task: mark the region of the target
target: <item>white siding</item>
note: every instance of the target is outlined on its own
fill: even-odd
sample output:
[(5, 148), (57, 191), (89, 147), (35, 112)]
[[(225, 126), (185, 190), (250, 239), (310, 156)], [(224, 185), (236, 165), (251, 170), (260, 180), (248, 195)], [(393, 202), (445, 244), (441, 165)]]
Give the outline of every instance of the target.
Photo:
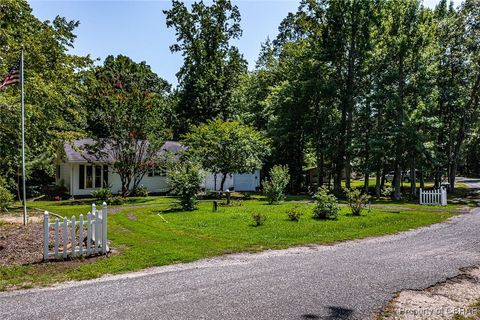
[[(205, 180), (202, 186), (203, 187), (207, 190), (215, 190), (220, 191), (221, 183), (223, 175), (219, 174), (207, 173), (205, 177)], [(228, 173), (224, 184), (224, 190), (229, 189), (233, 187), (233, 175)]]
[(237, 191), (255, 191), (258, 186), (259, 188), (260, 184), (260, 172), (261, 171), (257, 170), (252, 173), (238, 174), (234, 174), (233, 178), (234, 184), (233, 182), (234, 190)]
[[(75, 163), (73, 164), (65, 164), (65, 172), (68, 172), (73, 171), (73, 178), (70, 182), (70, 174), (65, 173), (66, 178), (64, 178), (65, 182), (65, 186), (70, 190), (70, 184), (73, 191), (69, 193), (74, 196), (89, 196), (95, 188), (81, 189), (79, 187), (79, 169), (80, 163)], [(166, 177), (160, 176), (149, 177), (145, 175), (140, 184), (146, 187), (149, 191), (154, 193), (158, 192), (159, 193), (168, 191), (168, 185)], [(111, 187), (113, 193), (115, 194), (121, 192), (121, 180), (119, 175), (111, 171), (111, 168), (109, 168), (108, 177), (108, 183)], [(81, 163), (84, 165), (90, 165), (87, 163)]]
[[(224, 184), (224, 190), (233, 188), (236, 191), (255, 191), (260, 185), (260, 170), (257, 170), (252, 173), (236, 174), (228, 174)], [(202, 186), (207, 190), (215, 190), (220, 191), (221, 182), (223, 175), (221, 174), (216, 174), (216, 181), (215, 178), (215, 174), (211, 173), (208, 173)]]
[[(63, 178), (65, 187), (69, 190), (70, 194), (74, 196), (90, 196), (92, 192), (95, 188), (79, 189), (79, 164), (88, 165), (90, 163), (61, 163), (61, 178), (56, 180), (58, 185)], [(255, 191), (260, 184), (260, 171), (256, 170), (255, 172), (243, 174), (228, 174), (224, 186), (224, 190), (233, 188), (237, 191)], [(150, 177), (146, 174), (139, 185), (146, 187), (150, 193), (160, 193), (167, 192), (169, 189), (167, 178), (164, 176), (156, 176)], [(219, 190), (223, 174), (216, 174), (216, 186), (215, 183), (215, 174), (209, 173), (205, 175), (205, 179), (201, 186), (208, 190)], [(121, 181), (119, 175), (111, 171), (109, 167), (108, 182), (111, 187), (113, 194), (121, 193)]]

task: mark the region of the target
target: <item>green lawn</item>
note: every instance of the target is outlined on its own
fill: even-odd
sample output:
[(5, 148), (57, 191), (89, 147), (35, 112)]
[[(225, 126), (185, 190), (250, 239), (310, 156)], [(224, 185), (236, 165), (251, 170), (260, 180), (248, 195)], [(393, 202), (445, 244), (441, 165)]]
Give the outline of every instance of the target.
[[(242, 206), (228, 207), (220, 207), (217, 213), (211, 212), (212, 205), (210, 201), (200, 203), (199, 210), (192, 212), (168, 212), (169, 205), (174, 199), (163, 197), (153, 197), (142, 200), (134, 200), (129, 204), (137, 206), (122, 210), (109, 217), (109, 239), (116, 253), (106, 258), (80, 260), (76, 262), (39, 264), (10, 267), (0, 267), (0, 290), (52, 284), (59, 281), (89, 279), (106, 274), (113, 274), (137, 270), (148, 267), (184, 262), (235, 252), (285, 248), (290, 246), (315, 243), (325, 244), (352, 239), (393, 233), (439, 222), (450, 217), (454, 214), (446, 211), (434, 212), (417, 206), (415, 210), (393, 212), (377, 208), (358, 217), (348, 215), (348, 207), (343, 207), (340, 217), (337, 221), (319, 221), (311, 219), (313, 204), (288, 202), (278, 205), (268, 205), (263, 201), (254, 200), (244, 201)], [(57, 213), (86, 213), (89, 201), (72, 203), (65, 202), (34, 202), (35, 207), (45, 209)], [(297, 205), (304, 214), (299, 222), (287, 221), (285, 211)], [(255, 212), (260, 212), (268, 216), (265, 225), (258, 227), (253, 227), (251, 215)]]

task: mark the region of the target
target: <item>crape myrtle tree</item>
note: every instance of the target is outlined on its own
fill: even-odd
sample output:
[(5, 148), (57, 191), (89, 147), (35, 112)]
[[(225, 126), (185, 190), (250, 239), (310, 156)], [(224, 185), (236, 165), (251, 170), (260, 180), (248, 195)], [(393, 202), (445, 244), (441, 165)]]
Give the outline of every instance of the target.
[(183, 2), (173, 0), (171, 9), (165, 11), (167, 27), (175, 29), (177, 42), (170, 47), (172, 52), (181, 52), (185, 62), (177, 74), (179, 83), (178, 102), (175, 109), (177, 118), (176, 132), (180, 134), (186, 133), (191, 127), (215, 118), (219, 117), (225, 120), (231, 119), (237, 111), (233, 108), (232, 97), (233, 93), (239, 82), (240, 75), (246, 74), (246, 62), (236, 47), (230, 44), (230, 40), (239, 38), (242, 33), (240, 26), (240, 11), (228, 0), (214, 0), (210, 6), (205, 5), (203, 1), (193, 3), (190, 11)]
[(104, 64), (93, 69), (91, 74), (85, 79), (89, 92), (84, 101), (89, 113), (88, 129), (95, 142), (89, 151), (111, 160), (113, 171), (120, 175), (122, 186), (122, 196), (128, 195), (130, 191), (135, 191), (146, 172), (161, 161), (159, 151), (169, 133), (165, 120), (169, 118), (168, 105), (168, 94), (171, 86), (164, 80), (158, 77), (145, 62), (137, 63), (125, 56), (120, 55), (116, 57), (109, 56), (105, 59)]
[(191, 157), (198, 159), (202, 164), (203, 168), (213, 173), (218, 173), (222, 174), (222, 179), (219, 187), (223, 191), (226, 178), (228, 173), (245, 173), (254, 171), (256, 169), (261, 168), (263, 161), (269, 152), (269, 142), (262, 132), (256, 130), (252, 127), (241, 123), (237, 121), (224, 121), (220, 119), (211, 120), (204, 124), (194, 127), (189, 133), (185, 135), (184, 142)]
[[(34, 176), (52, 176), (54, 171), (54, 159), (60, 140), (68, 140), (78, 137), (85, 125), (85, 111), (81, 102), (85, 88), (81, 80), (83, 71), (91, 66), (91, 58), (73, 55), (68, 52), (74, 45), (75, 36), (74, 32), (79, 23), (78, 21), (70, 21), (58, 16), (52, 21), (42, 21), (36, 18), (27, 2), (23, 0), (1, 0), (0, 5), (0, 81), (20, 56), (21, 45), (23, 44), (25, 55), (25, 116), (27, 175), (30, 187)], [(20, 84), (14, 84), (0, 92), (0, 177), (6, 178), (10, 189), (14, 189), (20, 178), (21, 172), (21, 137)], [(46, 184), (43, 179), (39, 184)]]

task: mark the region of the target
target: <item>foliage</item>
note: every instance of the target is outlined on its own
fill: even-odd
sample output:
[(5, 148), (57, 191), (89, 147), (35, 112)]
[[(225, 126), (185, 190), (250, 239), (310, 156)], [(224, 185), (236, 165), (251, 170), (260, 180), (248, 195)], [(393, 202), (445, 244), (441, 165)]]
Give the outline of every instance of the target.
[(92, 191), (91, 194), (93, 197), (102, 200), (107, 200), (111, 198), (112, 197), (112, 193), (111, 188), (99, 188)]
[(326, 188), (320, 188), (315, 197), (316, 204), (314, 209), (313, 216), (314, 219), (329, 219), (333, 220), (338, 219), (340, 208), (339, 209), (337, 198), (332, 194), (330, 194)]
[[(76, 36), (75, 31), (80, 22), (71, 21), (59, 16), (49, 21), (42, 21), (35, 17), (29, 4), (24, 0), (1, 0), (0, 5), (0, 73), (2, 78), (20, 57), (21, 45), (24, 45), (25, 83), (25, 121), (26, 161), (27, 177), (38, 171), (52, 176), (54, 169), (54, 158), (60, 140), (68, 140), (79, 136), (84, 128), (86, 113), (80, 101), (86, 90), (81, 80), (85, 70), (93, 64), (88, 56), (83, 57), (71, 54)], [(21, 119), (20, 104), (20, 85), (13, 84), (0, 92), (0, 176), (4, 176), (11, 187), (18, 183), (18, 174), (21, 170), (21, 156), (19, 149), (21, 142), (21, 132), (19, 128)]]
[(296, 207), (290, 208), (286, 211), (287, 216), (290, 221), (294, 221), (298, 222), (303, 214), (303, 213), (298, 206), (294, 206)]
[(13, 204), (14, 200), (14, 196), (13, 195), (8, 188), (8, 184), (7, 186), (6, 181), (4, 178), (0, 177), (0, 211), (7, 211), (9, 207)]
[(169, 184), (172, 192), (180, 197), (180, 204), (183, 210), (188, 211), (196, 210), (197, 196), (201, 189), (200, 185), (202, 181), (201, 166), (187, 159), (183, 158), (170, 164), (167, 174)]
[(126, 198), (121, 196), (114, 196), (116, 197), (111, 197), (108, 202), (111, 205), (122, 205), (126, 202)]
[(237, 121), (224, 121), (220, 119), (211, 120), (204, 124), (194, 127), (191, 132), (186, 135), (184, 141), (190, 155), (198, 159), (206, 170), (215, 173), (221, 173), (222, 177), (220, 189), (224, 190), (224, 183), (228, 173), (245, 173), (253, 171), (262, 167), (262, 161), (269, 152), (268, 141), (262, 132), (256, 130), (252, 127), (241, 123)]
[(278, 203), (284, 199), (285, 195), (285, 189), (290, 180), (289, 171), (287, 166), (276, 165), (270, 169), (269, 174), (269, 180), (264, 180), (263, 185), (264, 192), (270, 204)]
[(176, 42), (170, 48), (172, 52), (182, 52), (184, 63), (177, 75), (179, 83), (178, 102), (176, 109), (179, 133), (186, 133), (191, 126), (200, 124), (212, 119), (219, 117), (225, 120), (231, 119), (235, 112), (232, 102), (232, 93), (238, 82), (239, 76), (247, 71), (247, 63), (236, 47), (230, 44), (231, 40), (240, 38), (242, 32), (240, 26), (240, 13), (237, 6), (232, 5), (230, 0), (214, 0), (210, 6), (205, 5), (203, 1), (193, 3), (190, 12), (182, 1), (173, 0), (171, 9), (165, 11), (167, 27), (175, 28)]
[(90, 94), (86, 96), (85, 103), (89, 112), (88, 127), (90, 135), (94, 138), (94, 143), (86, 148), (90, 153), (98, 155), (102, 158), (112, 160), (111, 169), (120, 176), (122, 187), (121, 192), (124, 197), (130, 192), (129, 187), (135, 190), (148, 170), (160, 162), (158, 151), (168, 136), (166, 121), (168, 112), (167, 103), (167, 96), (171, 86), (164, 80), (157, 76), (145, 62), (137, 63), (127, 57), (120, 55), (116, 57), (108, 56), (105, 60), (103, 65), (95, 67), (89, 74), (85, 81)]
[(258, 227), (264, 224), (266, 220), (266, 215), (259, 212), (255, 212), (252, 214), (252, 218), (254, 222), (254, 225)]
[(390, 187), (385, 186), (381, 191), (381, 195), (383, 195), (385, 197), (390, 197), (392, 195), (393, 191), (394, 190)]
[(347, 197), (349, 208), (350, 206), (351, 212), (354, 216), (360, 216), (364, 208), (368, 205), (369, 198), (368, 194), (364, 193), (359, 189), (349, 189), (345, 188), (344, 191)]
[(146, 187), (142, 185), (133, 190), (133, 194), (134, 196), (143, 197), (148, 197), (149, 192), (148, 191), (147, 187)]

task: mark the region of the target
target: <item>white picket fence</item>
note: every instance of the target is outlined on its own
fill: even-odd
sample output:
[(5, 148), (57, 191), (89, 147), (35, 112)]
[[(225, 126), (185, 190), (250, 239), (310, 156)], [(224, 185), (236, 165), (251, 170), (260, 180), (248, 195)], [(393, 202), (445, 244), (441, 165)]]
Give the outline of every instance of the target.
[(420, 197), (420, 204), (423, 205), (439, 205), (446, 206), (447, 204), (447, 193), (446, 188), (442, 186), (441, 188), (432, 190), (424, 190), (420, 188), (419, 199)]
[[(60, 222), (58, 216), (51, 224), (49, 212), (45, 211), (44, 216), (44, 260), (46, 261), (52, 258), (56, 259), (60, 258), (88, 256), (102, 254), (106, 254), (109, 250), (107, 243), (107, 206), (104, 201), (101, 211), (97, 210), (96, 205), (92, 204), (91, 212), (86, 213), (86, 220), (81, 213), (77, 222), (74, 215), (69, 221), (66, 217)], [(50, 229), (53, 228), (53, 252), (51, 252), (49, 247), (50, 241)], [(59, 243), (60, 233), (62, 233), (62, 244)]]

